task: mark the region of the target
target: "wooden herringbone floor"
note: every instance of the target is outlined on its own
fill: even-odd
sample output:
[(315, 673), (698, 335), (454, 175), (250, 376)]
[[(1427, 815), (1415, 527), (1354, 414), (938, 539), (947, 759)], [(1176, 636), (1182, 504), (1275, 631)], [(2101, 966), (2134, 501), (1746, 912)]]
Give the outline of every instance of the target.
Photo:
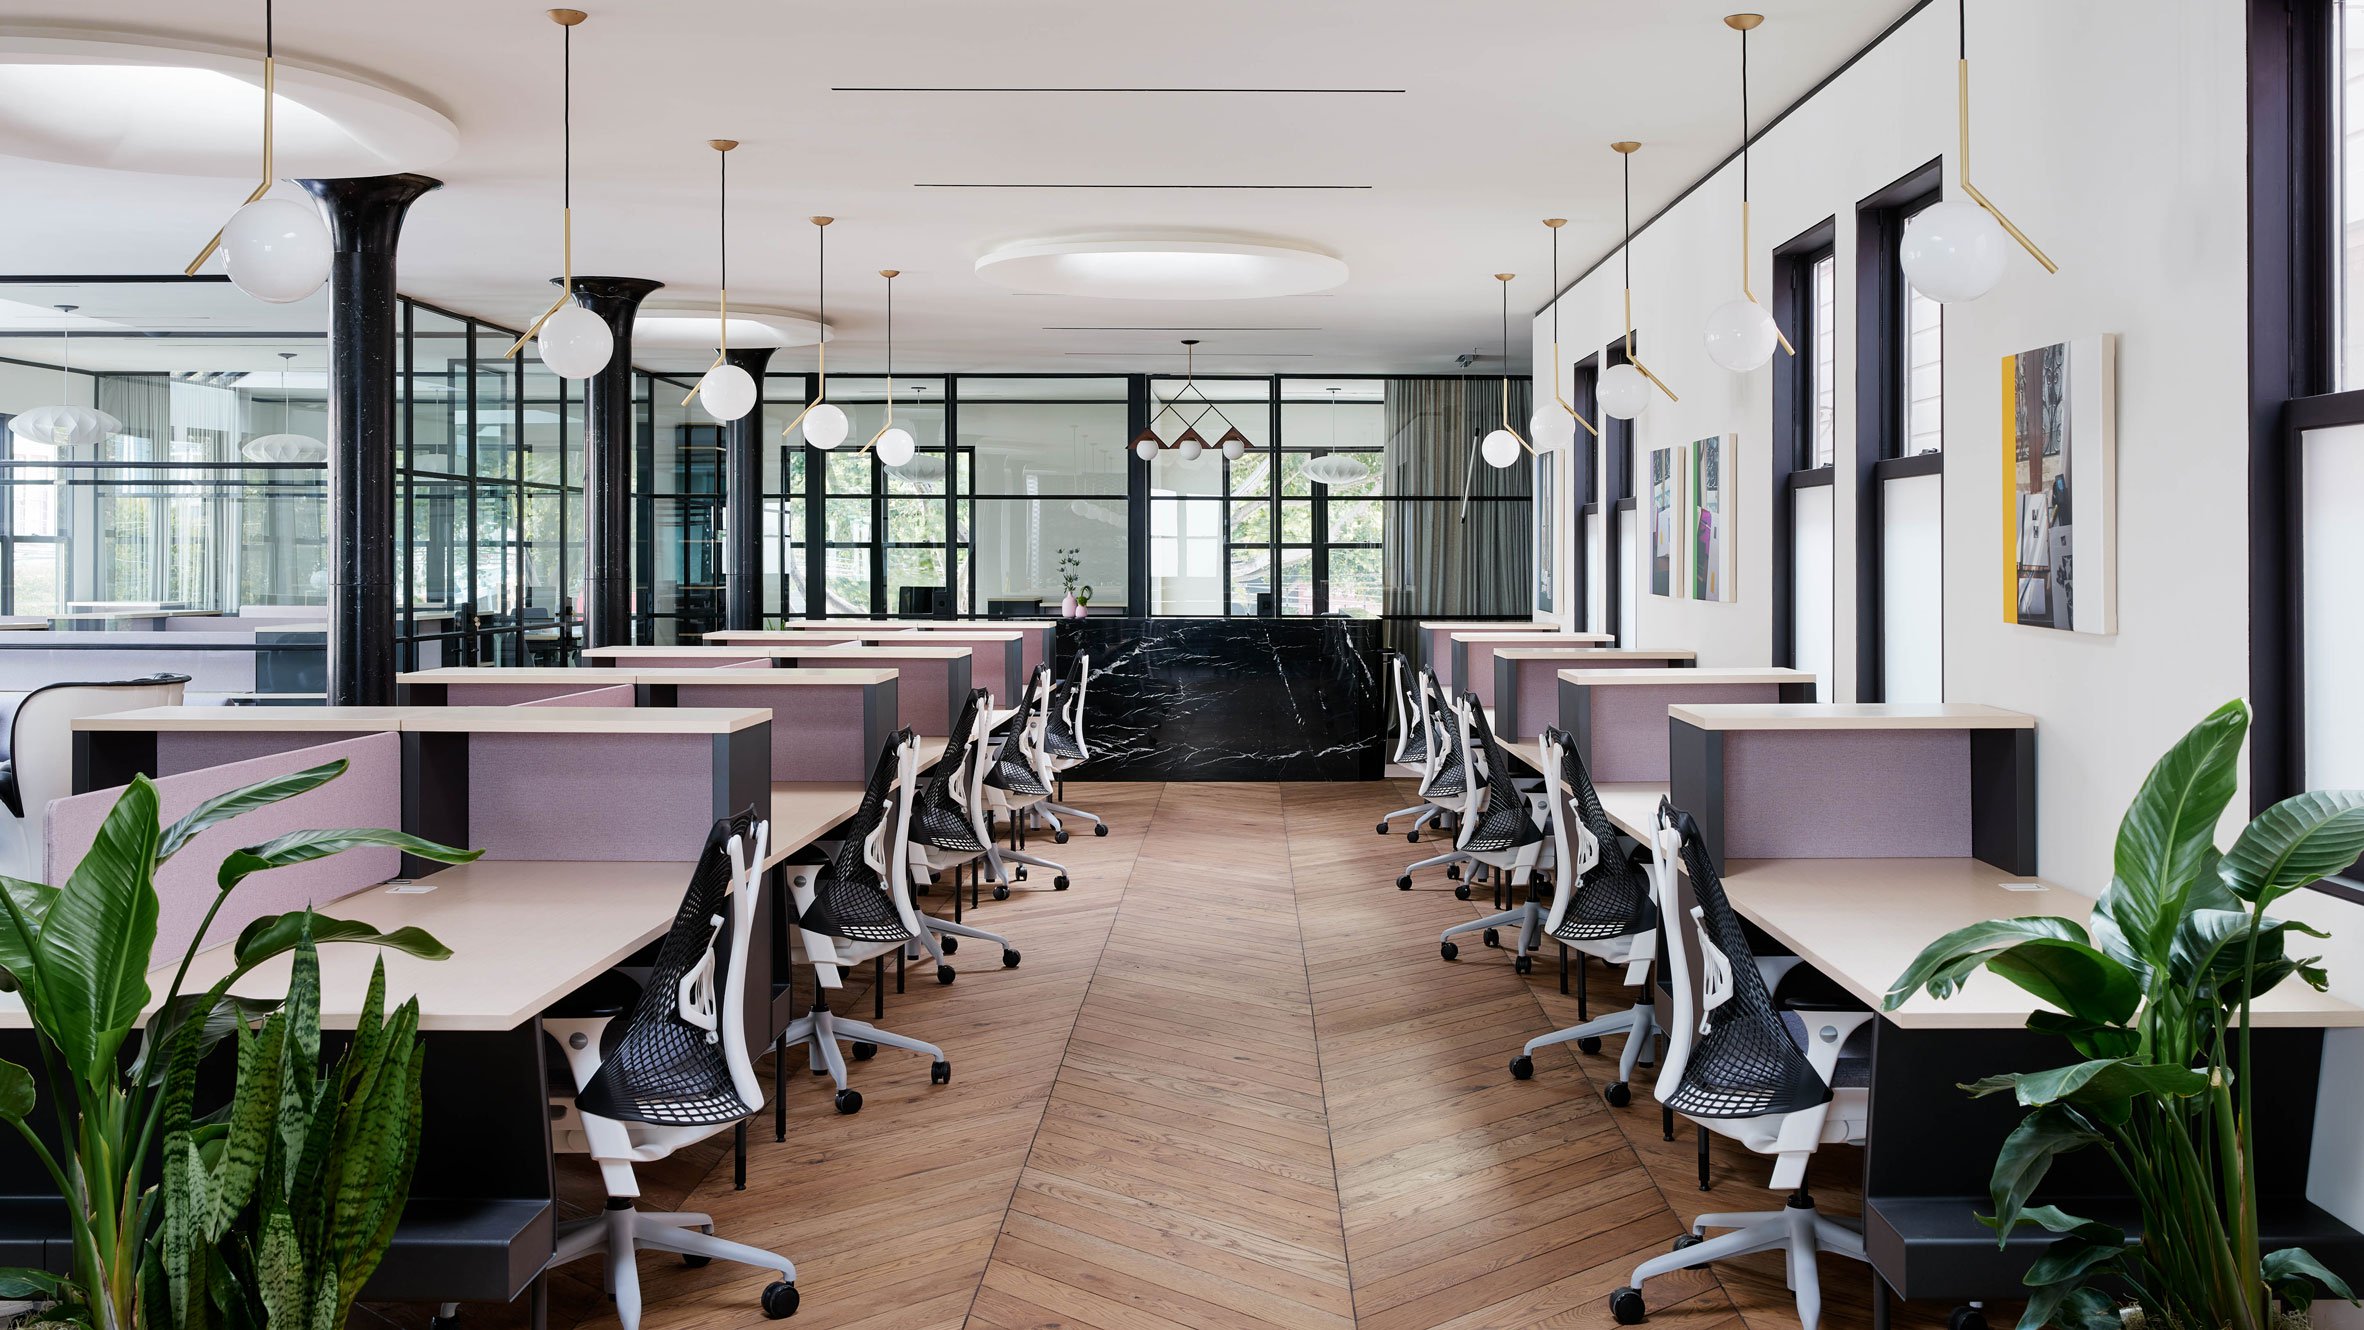
[[(877, 1330), (1230, 1328), (1610, 1327), (1605, 1296), (1701, 1210), (1772, 1208), (1764, 1162), (1726, 1145), (1715, 1153), (1712, 1192), (1697, 1190), (1693, 1136), (1666, 1143), (1644, 1071), (1631, 1108), (1609, 1109), (1598, 1094), (1615, 1062), (1555, 1048), (1524, 1083), (1505, 1069), (1525, 1038), (1576, 1019), (1548, 957), (1522, 979), (1505, 952), (1469, 945), (1451, 965), (1438, 958), (1436, 932), (1475, 911), (1434, 874), (1408, 894), (1389, 885), (1413, 847), (1372, 833), (1376, 814), (1412, 801), (1402, 783), (1358, 785), (1072, 785), (1070, 798), (1107, 816), (1114, 834), (1041, 849), (1070, 863), (1073, 891), (1024, 890), (971, 916), (1024, 950), (1023, 966), (1006, 972), (972, 943), (948, 987), (919, 970), (887, 1004), (887, 1026), (943, 1044), (956, 1068), (952, 1084), (930, 1088), (922, 1060), (889, 1052), (854, 1068), (865, 1109), (841, 1118), (819, 1080), (792, 1078), (788, 1141), (755, 1132), (747, 1190), (734, 1192), (722, 1146), (642, 1170), (646, 1204), (709, 1210), (723, 1235), (788, 1254), (799, 1266), (803, 1327)], [(1651, 1282), (1651, 1324), (1666, 1330), (1764, 1330), (1797, 1324), (1775, 1260), (1759, 1257)], [(694, 1271), (652, 1254), (641, 1259), (650, 1329), (759, 1326), (760, 1273), (718, 1265)], [(554, 1292), (554, 1326), (611, 1326), (593, 1260), (565, 1273)], [(1864, 1268), (1826, 1258), (1827, 1327), (1868, 1326)], [(1856, 1152), (1830, 1148), (1816, 1164), (1816, 1192), (1832, 1213), (1853, 1213)], [(1593, 970), (1595, 1011), (1624, 1005), (1610, 978)], [(568, 1168), (574, 1196), (598, 1205), (587, 1173)]]

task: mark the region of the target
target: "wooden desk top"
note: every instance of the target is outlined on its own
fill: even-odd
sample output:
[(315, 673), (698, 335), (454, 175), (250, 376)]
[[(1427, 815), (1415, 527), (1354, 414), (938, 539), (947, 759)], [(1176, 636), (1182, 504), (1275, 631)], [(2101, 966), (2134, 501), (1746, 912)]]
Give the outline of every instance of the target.
[(1668, 793), (1668, 787), (1654, 782), (1597, 782), (1595, 789), (1611, 822), (1628, 836), (1645, 843), (1650, 839), (1659, 803)]
[(780, 861), (793, 852), (807, 846), (858, 810), (865, 786), (861, 781), (837, 782), (774, 782), (771, 787), (771, 847), (766, 868)]
[(804, 648), (785, 648), (772, 651), (774, 658), (810, 659), (815, 658), (846, 658), (860, 660), (944, 660), (972, 658), (973, 654), (967, 647), (931, 646), (916, 643), (906, 645), (894, 644), (879, 645), (845, 644)]
[(1795, 704), (1703, 704), (1670, 706), (1670, 715), (1705, 730), (1913, 730), (1980, 729), (2034, 729), (2037, 718), (2028, 714), (1975, 703), (1916, 704), (1912, 703), (1799, 703)]
[(1545, 632), (1562, 631), (1557, 624), (1548, 621), (1488, 620), (1435, 620), (1418, 622), (1419, 631), (1468, 630), (1490, 630), (1512, 632), (1522, 631)]
[[(1611, 635), (1547, 629), (1520, 628), (1502, 629), (1466, 628), (1451, 633), (1450, 640), (1463, 643), (1483, 642), (1497, 644), (1528, 642), (1550, 644), (1573, 648), (1592, 646), (1613, 641)], [(1666, 653), (1644, 653), (1662, 655)]]
[[(1695, 667), (1562, 670), (1558, 676), (1561, 681), (1591, 686), (1642, 686), (1780, 684), (1808, 684), (1816, 682), (1815, 674), (1788, 668), (1774, 667), (1700, 668)], [(1497, 652), (1498, 656), (1513, 653)]]
[(946, 641), (977, 642), (1016, 642), (1025, 640), (1026, 634), (1018, 631), (977, 629), (923, 630), (914, 629), (866, 636), (865, 641), (882, 644), (909, 642)]
[(417, 708), (393, 706), (340, 706), (242, 707), (183, 705), (146, 708), (74, 718), (72, 728), (77, 731), (167, 732), (228, 730), (254, 732), (331, 732), (342, 733), (398, 730), (401, 719)]
[(701, 685), (841, 686), (880, 683), (897, 677), (894, 671), (879, 669), (784, 669), (763, 671), (686, 668), (635, 669), (619, 667), (599, 669), (559, 667), (445, 667), (398, 675), (398, 682), (417, 684), (579, 684), (585, 689), (640, 683), (692, 686)]
[[(1496, 659), (1553, 661), (1577, 659), (1607, 661), (1630, 660), (1695, 660), (1695, 652), (1681, 649), (1610, 648), (1577, 646), (1559, 647), (1511, 646), (1497, 648), (1494, 653)], [(1466, 640), (1460, 635), (1456, 635), (1455, 641)], [(1691, 672), (1687, 666), (1681, 670), (1686, 674)]]
[(461, 706), (453, 707), (251, 707), (182, 706), (147, 708), (74, 719), (76, 731), (177, 732), (362, 732), (611, 733), (729, 734), (771, 720), (768, 712), (752, 709)]
[[(830, 686), (837, 687), (871, 685), (898, 679), (897, 672), (891, 669), (809, 668), (764, 670), (737, 669), (733, 670), (697, 669), (612, 671), (628, 676), (633, 682), (684, 687), (713, 686)], [(595, 677), (608, 671), (578, 671)]]

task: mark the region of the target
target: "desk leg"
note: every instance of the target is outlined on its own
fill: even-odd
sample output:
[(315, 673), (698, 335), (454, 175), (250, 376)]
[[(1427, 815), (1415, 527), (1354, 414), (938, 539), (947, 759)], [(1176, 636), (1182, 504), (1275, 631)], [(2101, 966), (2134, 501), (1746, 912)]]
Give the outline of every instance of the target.
[(531, 1330), (548, 1330), (549, 1297), (548, 1290), (549, 1274), (546, 1270), (534, 1277), (529, 1288), (529, 1310)]
[(773, 1091), (776, 1142), (784, 1142), (786, 1130), (785, 1071), (789, 1049), (784, 1039), (776, 1037), (773, 1042), (774, 1052)]
[(1890, 1330), (1892, 1312), (1890, 1286), (1876, 1271), (1871, 1274), (1872, 1287), (1871, 1298), (1872, 1330)]

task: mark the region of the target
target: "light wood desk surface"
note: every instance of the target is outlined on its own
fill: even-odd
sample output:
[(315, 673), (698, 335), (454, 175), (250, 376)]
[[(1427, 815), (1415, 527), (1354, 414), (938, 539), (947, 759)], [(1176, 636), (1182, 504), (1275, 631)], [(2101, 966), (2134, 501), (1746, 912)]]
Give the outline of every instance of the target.
[[(1669, 649), (1663, 650), (1574, 646), (1511, 646), (1498, 648), (1493, 652), (1495, 659), (1552, 661), (1573, 659), (1604, 661), (1639, 660), (1695, 660), (1695, 653), (1689, 650)], [(1690, 674), (1689, 667), (1681, 667), (1681, 673)], [(1467, 640), (1461, 635), (1456, 635), (1455, 641)]]
[[(1533, 643), (1571, 648), (1594, 647), (1615, 640), (1610, 635), (1556, 630), (1541, 630), (1515, 627), (1510, 629), (1465, 628), (1450, 633), (1450, 641), (1463, 643), (1484, 642), (1500, 646), (1504, 644)], [(1649, 656), (1667, 656), (1666, 652), (1639, 652)]]
[(1554, 623), (1546, 621), (1490, 620), (1437, 620), (1419, 622), (1416, 627), (1422, 632), (1451, 630), (1521, 632), (1568, 632)]
[(417, 732), (616, 734), (648, 733), (729, 734), (771, 720), (769, 713), (754, 709), (463, 706), (455, 707), (242, 707), (184, 706), (140, 709), (75, 719), (76, 731), (171, 732), (353, 732), (358, 731)]
[(863, 781), (834, 782), (776, 782), (771, 785), (771, 845), (766, 868), (816, 840), (857, 811), (865, 788)]
[[(1811, 684), (1817, 681), (1814, 673), (1779, 667), (1702, 668), (1698, 667), (1643, 668), (1561, 670), (1558, 675), (1559, 681), (1593, 686), (1743, 685), (1752, 684)], [(1497, 656), (1514, 654), (1499, 651)]]
[(397, 682), (415, 684), (506, 683), (563, 683), (584, 680), (586, 688), (622, 681), (615, 676), (625, 672), (614, 670), (590, 671), (580, 667), (550, 666), (445, 666), (397, 674)]
[(680, 668), (446, 667), (398, 675), (400, 683), (455, 685), (488, 684), (579, 684), (585, 689), (642, 683), (691, 686), (695, 685), (848, 686), (881, 683), (896, 677), (894, 670), (850, 668), (804, 668), (757, 671), (684, 667)]
[(1706, 730), (1871, 730), (2034, 729), (2035, 716), (1982, 704), (1966, 703), (1923, 704), (1907, 703), (1794, 703), (1790, 704), (1680, 704), (1670, 707), (1670, 716)]
[(402, 718), (416, 709), (398, 706), (241, 707), (183, 705), (146, 708), (74, 718), (72, 729), (87, 732), (166, 732), (222, 730), (248, 732), (335, 732), (397, 731)]
[(775, 658), (843, 658), (857, 660), (946, 660), (972, 658), (973, 654), (968, 648), (959, 646), (934, 646), (916, 640), (906, 643), (870, 645), (863, 643), (844, 643), (800, 649), (784, 649), (773, 652)]

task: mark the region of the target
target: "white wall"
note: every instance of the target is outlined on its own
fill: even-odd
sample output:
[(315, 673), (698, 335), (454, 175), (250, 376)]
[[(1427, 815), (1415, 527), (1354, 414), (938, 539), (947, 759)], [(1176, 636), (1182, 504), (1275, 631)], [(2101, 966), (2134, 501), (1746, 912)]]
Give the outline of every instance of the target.
[[(2243, 7), (2206, 0), (1981, 0), (1972, 33), (1978, 184), (2061, 264), (2052, 276), (2015, 251), (2002, 287), (1983, 300), (1946, 311), (1943, 674), (1948, 700), (1994, 703), (2038, 716), (2039, 871), (2087, 893), (2107, 885), (2118, 815), (2157, 755), (2211, 708), (2248, 692), (2245, 491), (2249, 432), (2240, 330), (2247, 325), (2245, 45)], [(1836, 697), (1855, 696), (1854, 474), (1855, 204), (1941, 154), (1955, 188), (1954, 14), (1943, 4), (1924, 10), (1767, 135), (1753, 154), (1754, 267), (1759, 291), (1769, 289), (1772, 247), (1831, 217), (1839, 256), (1838, 482), (1834, 492)], [(1734, 376), (1707, 360), (1698, 334), (1710, 309), (1737, 294), (1738, 181), (1729, 168), (1635, 238), (1633, 309), (1643, 357), (1683, 400), (1657, 400), (1636, 426), (1635, 454), (1725, 431), (1741, 437), (1740, 598), (1735, 604), (1639, 598), (1639, 642), (1698, 650), (1701, 665), (1766, 663), (1772, 611), (1767, 586), (1772, 370)], [(2118, 633), (2109, 637), (2007, 625), (2001, 618), (1999, 359), (2032, 346), (2103, 332), (2118, 334)], [(1622, 333), (1617, 266), (1606, 264), (1559, 301), (1563, 354), (1578, 358)], [(2313, 1194), (2352, 1223), (2364, 1223), (2364, 1125), (2319, 1132)], [(2285, 910), (2328, 926), (2334, 991), (2364, 1002), (2364, 909), (2305, 892)], [(2326, 1106), (2364, 1097), (2364, 1035), (2336, 1035), (2327, 1064)], [(1635, 180), (1659, 196), (1681, 183), (1655, 175), (1647, 146), (1634, 161)], [(1548, 355), (1548, 310), (1538, 325), (1537, 356)], [(2354, 1124), (2352, 1107), (2324, 1117)]]

